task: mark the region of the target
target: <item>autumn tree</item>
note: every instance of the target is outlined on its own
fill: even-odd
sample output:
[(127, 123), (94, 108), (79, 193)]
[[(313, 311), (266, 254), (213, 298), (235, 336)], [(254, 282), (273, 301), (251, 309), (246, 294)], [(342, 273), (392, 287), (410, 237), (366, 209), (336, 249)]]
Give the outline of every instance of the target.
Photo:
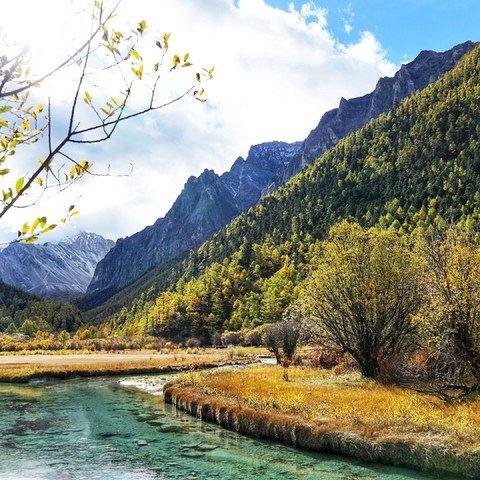
[(412, 315), (416, 313), (420, 304), (419, 265), (414, 255), (406, 245), (403, 239), (393, 232), (373, 229), (363, 230), (359, 225), (343, 221), (332, 228), (323, 246), (323, 253), (315, 270), (307, 281), (300, 301), (301, 309), (316, 340), (335, 344), (355, 359), (363, 375), (370, 378), (378, 377), (381, 364), (396, 354), (411, 347), (414, 340), (415, 327), (412, 322)]
[(428, 362), (435, 375), (442, 385), (439, 390), (465, 395), (480, 388), (480, 249), (465, 236), (452, 227), (446, 233), (434, 235), (421, 241), (419, 249), (426, 259), (426, 267), (423, 279), (426, 286), (423, 307), (415, 318), (432, 353)]
[[(47, 71), (34, 71), (28, 48), (21, 45), (12, 45), (8, 39), (0, 37), (2, 52), (0, 62), (0, 221), (14, 208), (22, 208), (36, 204), (46, 191), (53, 188), (63, 190), (86, 175), (109, 175), (109, 168), (102, 172), (93, 172), (92, 161), (77, 157), (79, 147), (109, 141), (120, 123), (163, 108), (188, 96), (204, 103), (202, 83), (212, 78), (213, 69), (200, 69), (193, 72), (189, 86), (171, 98), (160, 98), (160, 87), (166, 76), (192, 66), (188, 53), (170, 54), (170, 34), (166, 33), (155, 37), (148, 35), (149, 29), (145, 20), (140, 20), (132, 30), (125, 32), (116, 17), (119, 4), (108, 10), (103, 1), (91, 2), (91, 10), (83, 16), (89, 24), (89, 33), (68, 55)], [(56, 227), (56, 223), (47, 222), (46, 216), (42, 216), (18, 228), (18, 241), (35, 242), (39, 234), (46, 233)], [(55, 89), (49, 84), (67, 70), (74, 77), (70, 98), (61, 98), (67, 105), (67, 116), (56, 108)], [(35, 154), (40, 151), (26, 175), (20, 173), (13, 160), (15, 155), (38, 142), (42, 145), (38, 150), (28, 150)], [(61, 222), (78, 212), (72, 204)], [(156, 52), (153, 57), (149, 54), (152, 50)], [(120, 91), (110, 91), (118, 87)]]

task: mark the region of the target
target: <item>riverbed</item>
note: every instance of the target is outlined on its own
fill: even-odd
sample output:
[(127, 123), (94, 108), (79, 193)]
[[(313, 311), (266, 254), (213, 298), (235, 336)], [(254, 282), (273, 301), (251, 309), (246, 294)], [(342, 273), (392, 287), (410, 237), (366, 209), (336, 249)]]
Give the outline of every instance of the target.
[(0, 385), (0, 479), (11, 480), (82, 480), (213, 479), (249, 479), (384, 480), (414, 480), (439, 478), (406, 470), (376, 465), (367, 465), (338, 456), (315, 454), (245, 437), (201, 421), (164, 404), (160, 386), (171, 377), (164, 375), (159, 377), (150, 376), (103, 378), (37, 382), (26, 385)]

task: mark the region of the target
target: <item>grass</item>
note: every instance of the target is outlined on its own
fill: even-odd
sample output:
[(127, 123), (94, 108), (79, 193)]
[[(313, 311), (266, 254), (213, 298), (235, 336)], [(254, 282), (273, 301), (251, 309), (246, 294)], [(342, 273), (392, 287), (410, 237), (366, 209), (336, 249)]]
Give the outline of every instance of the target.
[(164, 372), (177, 370), (201, 368), (211, 365), (227, 363), (231, 362), (224, 351), (216, 353), (209, 352), (201, 354), (197, 353), (193, 354), (182, 352), (171, 354), (109, 354), (67, 355), (44, 355), (32, 356), (13, 355), (7, 358), (2, 357), (3, 363), (0, 363), (0, 382), (24, 382), (30, 379), (43, 377), (60, 378), (70, 378), (76, 376), (91, 376)]
[(210, 373), (202, 372), (191, 372), (181, 375), (180, 381), (183, 386), (192, 387), (202, 394), (235, 402), (240, 407), (251, 407), (257, 410), (291, 415), (329, 431), (353, 432), (373, 441), (389, 439), (445, 445), (458, 451), (473, 451), (480, 448), (480, 399), (462, 403), (447, 404), (438, 399), (395, 387), (381, 385), (373, 381), (365, 380), (357, 373), (334, 375), (329, 371), (299, 367), (289, 367), (289, 382), (283, 380), (283, 368), (276, 366), (260, 366), (246, 369)]

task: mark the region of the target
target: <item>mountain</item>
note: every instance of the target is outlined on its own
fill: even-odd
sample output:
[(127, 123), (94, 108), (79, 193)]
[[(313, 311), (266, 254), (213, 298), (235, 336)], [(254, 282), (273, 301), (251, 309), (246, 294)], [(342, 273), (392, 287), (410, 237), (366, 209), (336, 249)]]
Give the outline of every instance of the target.
[(465, 54), (471, 51), (476, 46), (474, 42), (468, 41), (454, 47), (447, 51), (439, 53), (432, 51), (422, 51), (412, 62), (402, 65), (399, 71), (392, 77), (384, 77), (379, 80), (374, 91), (364, 96), (348, 100), (341, 98), (339, 107), (325, 113), (316, 128), (312, 130), (303, 143), (300, 150), (283, 169), (278, 172), (265, 190), (264, 195), (272, 192), (321, 155), (335, 145), (343, 138), (367, 124), (371, 119), (379, 117), (383, 113), (390, 111), (394, 106), (417, 91), (423, 89), (429, 84), (435, 81), (448, 71), (452, 69)]
[(284, 167), (299, 150), (300, 143), (289, 144), (281, 142), (271, 142), (251, 147), (246, 160), (239, 156), (229, 171), (219, 176), (212, 170), (206, 170), (198, 177), (190, 176), (181, 193), (165, 217), (158, 219), (155, 224), (127, 238), (118, 240), (115, 246), (97, 266), (94, 276), (87, 290), (87, 294), (96, 294), (99, 298), (106, 292), (114, 293), (135, 280), (152, 267), (197, 247), (224, 225), (260, 200), (262, 192), (276, 171)]
[(365, 125), (368, 121), (389, 110), (403, 99), (437, 79), (447, 71), (453, 68), (464, 54), (474, 48), (474, 42), (466, 42), (442, 53), (427, 51), (421, 52), (415, 60), (401, 67), (394, 77), (380, 79), (374, 92), (361, 97), (349, 100), (342, 99), (339, 108), (326, 113), (304, 142), (289, 144), (278, 142), (266, 143), (251, 147), (247, 159), (237, 158), (230, 171), (220, 176), (207, 169), (197, 178), (191, 177), (169, 212), (153, 225), (130, 237), (118, 241), (116, 245), (98, 265), (81, 306), (88, 309), (100, 304), (153, 267), (181, 255), (198, 246), (231, 220), (258, 202), (262, 196), (272, 192), (302, 168), (334, 145), (342, 138)]
[(97, 264), (113, 246), (114, 242), (92, 233), (82, 232), (75, 236), (57, 244), (50, 243), (40, 244), (23, 244), (15, 243), (8, 246), (0, 252), (0, 279), (4, 282), (19, 288), (27, 292), (54, 299), (72, 299), (85, 293), (90, 282)]
[[(272, 194), (264, 198), (254, 207), (243, 213), (168, 271), (157, 271), (157, 279), (151, 279), (151, 287), (169, 280), (162, 292), (156, 287), (137, 295), (131, 307), (120, 309), (107, 320), (115, 333), (151, 333), (169, 338), (180, 339), (196, 336), (209, 343), (214, 332), (252, 328), (265, 323), (278, 320), (298, 292), (298, 287), (321, 251), (321, 242), (331, 226), (343, 219), (355, 220), (365, 227), (375, 226), (409, 235), (445, 228), (453, 221), (473, 238), (480, 243), (480, 45), (436, 82), (406, 99), (390, 112), (379, 117), (345, 138)], [(135, 284), (121, 293), (127, 297)]]

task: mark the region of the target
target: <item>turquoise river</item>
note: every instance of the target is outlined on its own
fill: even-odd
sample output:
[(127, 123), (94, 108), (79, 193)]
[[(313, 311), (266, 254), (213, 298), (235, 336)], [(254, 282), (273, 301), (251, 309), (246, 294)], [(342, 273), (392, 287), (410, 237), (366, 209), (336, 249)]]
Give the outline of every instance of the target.
[(40, 382), (23, 386), (0, 384), (0, 480), (44, 479), (49, 480), (82, 480), (213, 479), (261, 480), (265, 479), (368, 480), (401, 480), (432, 479), (437, 477), (400, 469), (376, 465), (368, 465), (337, 456), (308, 453), (280, 445), (251, 439), (200, 421), (164, 404), (161, 396), (147, 392), (149, 386), (164, 382), (168, 376), (156, 377), (103, 378)]

